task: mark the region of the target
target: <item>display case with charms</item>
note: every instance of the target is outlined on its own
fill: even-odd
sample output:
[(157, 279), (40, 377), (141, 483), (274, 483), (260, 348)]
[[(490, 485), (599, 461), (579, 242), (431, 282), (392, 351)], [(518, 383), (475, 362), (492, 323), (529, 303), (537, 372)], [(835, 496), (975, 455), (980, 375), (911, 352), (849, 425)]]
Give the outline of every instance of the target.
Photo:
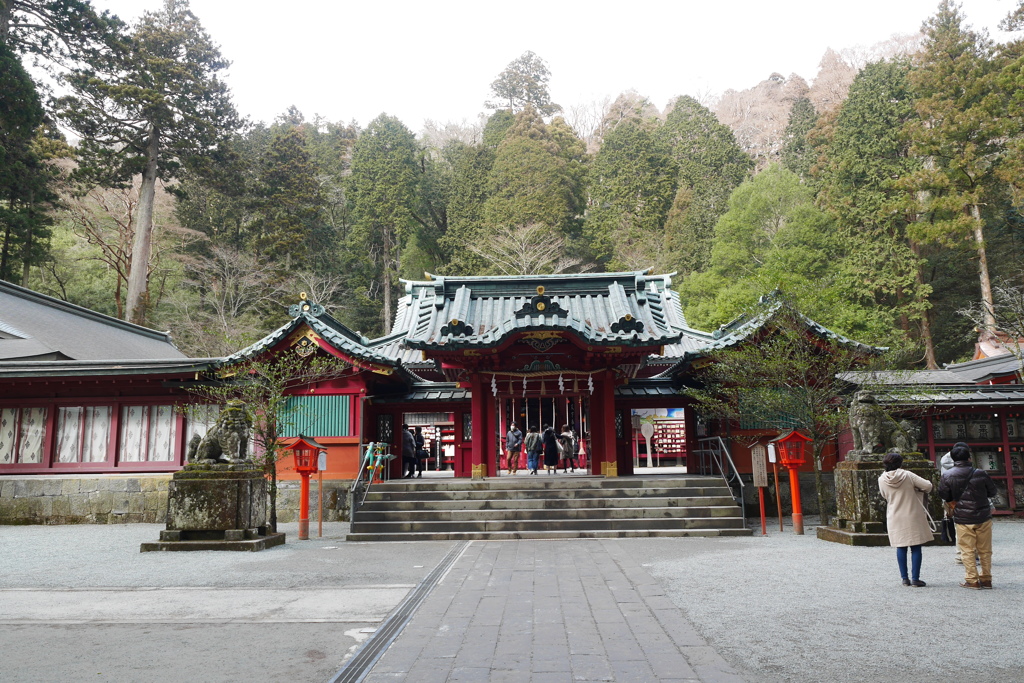
[(973, 457), (973, 466), (986, 471), (996, 484), (997, 494), (992, 500), (997, 512), (1009, 512), (1024, 508), (1024, 446), (1010, 444), (1024, 442), (1024, 413), (969, 412), (965, 413), (953, 413), (930, 417), (928, 428), (920, 433), (930, 442), (921, 444), (921, 451), (930, 450), (932, 457), (936, 462), (958, 442), (966, 442), (970, 446)]

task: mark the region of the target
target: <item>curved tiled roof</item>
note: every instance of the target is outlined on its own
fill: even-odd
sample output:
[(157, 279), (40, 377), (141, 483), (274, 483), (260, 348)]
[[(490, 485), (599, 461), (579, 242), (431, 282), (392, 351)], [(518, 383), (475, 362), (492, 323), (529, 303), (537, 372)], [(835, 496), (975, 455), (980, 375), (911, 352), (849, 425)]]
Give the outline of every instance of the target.
[(671, 275), (650, 275), (641, 271), (614, 273), (533, 276), (465, 277), (438, 277), (428, 281), (406, 281), (406, 295), (400, 301), (393, 334), (403, 334), (404, 345), (416, 349), (446, 349), (496, 346), (513, 333), (531, 331), (573, 331), (589, 344), (649, 347), (679, 343), (684, 334), (684, 321), (677, 297), (669, 288)]
[(400, 362), (395, 358), (381, 353), (371, 347), (371, 342), (361, 335), (354, 332), (325, 312), (322, 306), (312, 304), (292, 307), (293, 319), (289, 322), (253, 344), (224, 359), (222, 364), (227, 365), (255, 356), (274, 346), (304, 324), (339, 351), (353, 358), (367, 362), (393, 366), (397, 366)]

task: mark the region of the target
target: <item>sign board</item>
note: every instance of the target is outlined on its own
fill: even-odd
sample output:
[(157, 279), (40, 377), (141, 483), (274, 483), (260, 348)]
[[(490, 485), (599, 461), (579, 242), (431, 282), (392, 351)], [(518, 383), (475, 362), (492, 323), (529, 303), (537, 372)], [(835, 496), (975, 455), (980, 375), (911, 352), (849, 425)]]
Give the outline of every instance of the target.
[(756, 487), (764, 487), (768, 486), (768, 479), (766, 458), (766, 448), (762, 445), (756, 445), (751, 448), (751, 458), (752, 464), (753, 482)]
[(777, 463), (776, 445), (772, 443), (768, 443), (768, 461), (772, 463)]
[(326, 451), (320, 451), (318, 458), (318, 471), (325, 471), (327, 468), (327, 455)]

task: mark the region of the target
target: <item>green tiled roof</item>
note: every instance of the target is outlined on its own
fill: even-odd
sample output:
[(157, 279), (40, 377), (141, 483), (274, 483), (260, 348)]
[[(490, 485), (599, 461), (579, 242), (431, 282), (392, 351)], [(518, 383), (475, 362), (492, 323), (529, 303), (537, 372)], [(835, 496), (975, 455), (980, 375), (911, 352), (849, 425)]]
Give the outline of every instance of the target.
[(679, 343), (687, 333), (676, 295), (670, 288), (671, 275), (650, 275), (642, 271), (612, 273), (530, 276), (470, 277), (438, 277), (428, 281), (405, 281), (406, 294), (400, 302), (393, 333), (404, 333), (404, 345), (414, 349), (433, 350), (489, 347), (497, 345), (513, 333), (529, 331), (572, 331), (592, 345), (649, 347)]
[(224, 359), (222, 365), (228, 365), (255, 356), (272, 347), (288, 336), (302, 324), (308, 325), (312, 331), (342, 353), (363, 361), (396, 367), (401, 363), (394, 357), (383, 354), (371, 347), (371, 342), (361, 335), (354, 332), (325, 312), (322, 306), (311, 304), (307, 306), (293, 306), (290, 311), (294, 316), (292, 320), (257, 342)]

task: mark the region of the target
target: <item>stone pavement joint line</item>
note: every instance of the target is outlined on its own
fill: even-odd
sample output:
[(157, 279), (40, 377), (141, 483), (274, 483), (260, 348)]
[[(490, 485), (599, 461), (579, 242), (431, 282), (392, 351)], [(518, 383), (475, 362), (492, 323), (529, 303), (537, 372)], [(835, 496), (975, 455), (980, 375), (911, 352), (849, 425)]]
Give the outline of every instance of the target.
[(402, 632), (364, 678), (367, 683), (399, 682), (424, 683), (451, 681), (532, 682), (609, 681), (647, 683), (744, 683), (744, 679), (703, 639), (654, 578), (614, 540), (579, 540), (561, 541), (473, 541), (420, 606)]
[(400, 634), (420, 605), (468, 547), (469, 542), (463, 542), (455, 545), (430, 573), (421, 582), (389, 615), (381, 625), (334, 677), (330, 679), (330, 683), (357, 683), (364, 680), (367, 673)]

